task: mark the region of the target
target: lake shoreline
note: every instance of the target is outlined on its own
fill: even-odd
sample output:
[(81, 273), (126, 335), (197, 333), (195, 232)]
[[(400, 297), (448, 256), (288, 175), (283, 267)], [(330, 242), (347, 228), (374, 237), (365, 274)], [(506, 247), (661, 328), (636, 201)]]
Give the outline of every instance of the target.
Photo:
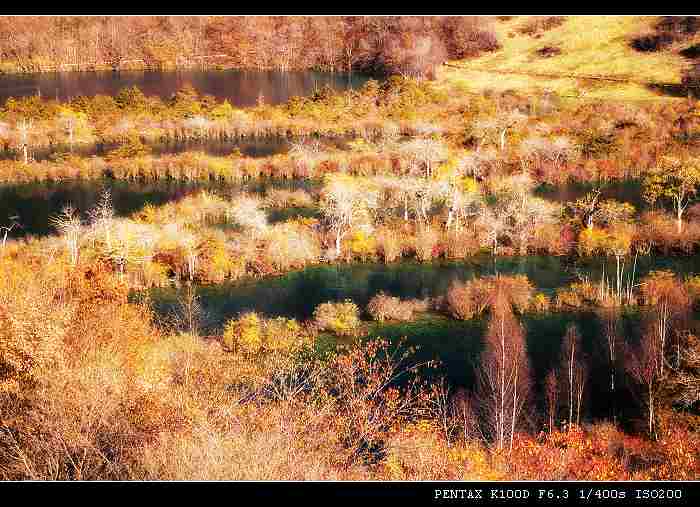
[(176, 94), (183, 85), (190, 84), (199, 90), (202, 95), (209, 95), (221, 100), (226, 99), (236, 106), (249, 107), (261, 102), (276, 105), (284, 103), (293, 96), (306, 96), (327, 85), (335, 89), (359, 88), (363, 83), (371, 79), (384, 79), (385, 76), (356, 72), (325, 71), (316, 69), (291, 69), (215, 68), (197, 66), (161, 69), (132, 69), (114, 70), (110, 69), (76, 70), (17, 73), (0, 73), (0, 105), (10, 98), (34, 97), (68, 101), (75, 97), (103, 95), (115, 96), (122, 88), (136, 86), (143, 90), (144, 95), (166, 99)]
[[(363, 71), (351, 70), (349, 73), (347, 68), (322, 68), (314, 66), (308, 67), (301, 66), (292, 68), (266, 67), (251, 67), (221, 64), (206, 64), (194, 63), (182, 65), (152, 65), (130, 66), (120, 69), (110, 65), (87, 65), (82, 68), (74, 68), (64, 69), (52, 68), (37, 70), (0, 70), (0, 79), (4, 76), (28, 76), (52, 74), (58, 74), (79, 73), (83, 74), (105, 72), (137, 72), (160, 73), (190, 71), (197, 70), (219, 72), (227, 71), (256, 72), (319, 72), (335, 74), (360, 74), (370, 76), (376, 80), (386, 76), (380, 73), (370, 73)], [(62, 64), (62, 66), (71, 66), (71, 64)]]

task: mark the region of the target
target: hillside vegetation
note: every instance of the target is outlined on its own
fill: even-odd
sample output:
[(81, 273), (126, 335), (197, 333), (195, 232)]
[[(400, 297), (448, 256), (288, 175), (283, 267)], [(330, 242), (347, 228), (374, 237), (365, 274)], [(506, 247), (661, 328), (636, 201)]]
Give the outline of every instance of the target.
[[(678, 52), (700, 41), (699, 34), (685, 33), (679, 35), (657, 51), (639, 51), (632, 46), (632, 41), (641, 36), (655, 33), (659, 17), (595, 16), (570, 16), (548, 23), (542, 17), (516, 16), (509, 19), (498, 19), (493, 25), (501, 48), (468, 60), (451, 61), (441, 68), (440, 78), (445, 82), (472, 92), (517, 90), (551, 90), (563, 96), (599, 98), (638, 99), (659, 98), (660, 94), (639, 82), (681, 83), (683, 73), (694, 63)], [(543, 77), (530, 74), (566, 74), (606, 76), (631, 80), (636, 82), (601, 81), (578, 79), (570, 77)]]

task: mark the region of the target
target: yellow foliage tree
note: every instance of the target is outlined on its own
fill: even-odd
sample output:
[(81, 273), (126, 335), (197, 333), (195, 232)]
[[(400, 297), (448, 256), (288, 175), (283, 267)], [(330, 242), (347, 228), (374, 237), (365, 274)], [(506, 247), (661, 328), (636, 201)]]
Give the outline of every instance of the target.
[(260, 351), (263, 345), (263, 338), (261, 320), (259, 316), (254, 312), (249, 312), (242, 315), (239, 319), (231, 320), (226, 324), (223, 336), (224, 344), (231, 349), (245, 353), (254, 354)]

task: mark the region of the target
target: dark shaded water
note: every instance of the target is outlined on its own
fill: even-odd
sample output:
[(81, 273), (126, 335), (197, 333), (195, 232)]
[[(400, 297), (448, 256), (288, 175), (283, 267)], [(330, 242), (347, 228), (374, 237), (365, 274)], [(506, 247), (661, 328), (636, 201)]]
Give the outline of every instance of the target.
[[(562, 341), (568, 326), (574, 324), (581, 334), (584, 353), (588, 356), (590, 372), (585, 390), (584, 418), (611, 419), (614, 408), (620, 418), (628, 423), (640, 416), (640, 407), (633, 390), (620, 370), (616, 376), (617, 394), (613, 399), (609, 389), (609, 374), (602, 323), (594, 313), (555, 312), (544, 314), (526, 314), (519, 317), (525, 328), (528, 353), (534, 383), (532, 401), (540, 408), (529, 414), (545, 414), (544, 389), (544, 379), (549, 371), (559, 367)], [(485, 318), (468, 321), (459, 321), (442, 316), (431, 315), (410, 323), (398, 324), (373, 325), (369, 334), (369, 338), (382, 337), (395, 341), (404, 337), (410, 345), (417, 347), (415, 360), (422, 362), (438, 359), (441, 363), (438, 368), (428, 372), (429, 376), (445, 376), (453, 386), (473, 388), (480, 374), (479, 359), (484, 347), (483, 338), (487, 325)], [(636, 313), (627, 313), (622, 316), (621, 323), (626, 340), (633, 344), (639, 339), (640, 325), (640, 315)], [(542, 422), (532, 421), (538, 430)]]
[[(173, 154), (191, 151), (198, 151), (215, 156), (227, 156), (236, 150), (240, 151), (241, 155), (252, 157), (266, 157), (278, 154), (286, 154), (291, 148), (293, 139), (274, 136), (254, 138), (190, 140), (184, 141), (149, 141), (145, 142), (153, 155)], [(89, 145), (78, 145), (71, 147), (64, 145), (56, 145), (44, 147), (35, 147), (28, 150), (29, 157), (39, 161), (47, 160), (53, 157), (63, 154), (67, 155), (72, 154), (84, 157), (95, 156), (102, 156), (119, 146), (116, 144), (93, 144)], [(350, 137), (340, 137), (336, 138), (326, 138), (319, 140), (323, 147), (331, 149), (347, 149), (347, 143)], [(19, 150), (11, 149), (1, 149), (0, 154), (0, 159), (21, 160), (23, 155)]]
[(68, 101), (76, 96), (115, 95), (124, 87), (137, 86), (148, 96), (158, 96), (166, 100), (185, 86), (190, 85), (202, 94), (212, 95), (220, 100), (226, 99), (233, 105), (241, 107), (256, 105), (260, 96), (268, 104), (282, 104), (293, 96), (305, 96), (326, 85), (337, 90), (342, 90), (360, 87), (370, 78), (366, 75), (309, 71), (301, 71), (205, 70), (183, 70), (179, 71), (119, 71), (46, 73), (22, 75), (0, 75), (0, 104), (4, 104), (9, 97), (21, 97), (39, 94), (43, 97)]
[[(444, 296), (453, 280), (463, 280), (500, 273), (526, 275), (540, 292), (552, 296), (558, 288), (587, 275), (594, 280), (600, 279), (603, 268), (608, 272), (614, 272), (614, 260), (598, 258), (572, 261), (562, 257), (540, 256), (493, 258), (484, 254), (462, 262), (419, 263), (411, 261), (391, 264), (371, 263), (342, 265), (320, 265), (272, 278), (199, 287), (198, 292), (212, 330), (223, 325), (225, 321), (247, 311), (257, 311), (268, 316), (286, 316), (304, 320), (311, 317), (316, 306), (326, 301), (341, 301), (349, 297), (362, 307), (380, 291), (404, 298), (424, 298)], [(700, 256), (685, 257), (646, 257), (638, 259), (636, 271), (639, 278), (653, 269), (670, 269), (682, 276), (700, 272)], [(177, 299), (179, 288), (152, 289), (151, 294), (160, 309), (165, 312)]]
[[(12, 185), (0, 185), (0, 225), (6, 225), (8, 216), (19, 215), (23, 229), (13, 231), (13, 237), (30, 234), (41, 235), (50, 234), (49, 218), (59, 213), (65, 205), (70, 203), (81, 212), (86, 212), (96, 204), (103, 189), (111, 189), (116, 213), (125, 216), (139, 210), (146, 204), (160, 205), (203, 189), (225, 195), (231, 192), (244, 190), (262, 192), (270, 186), (293, 190), (299, 188), (309, 190), (318, 189), (319, 181), (301, 180), (262, 180), (240, 184), (202, 181), (194, 182), (171, 181), (163, 180), (155, 182), (136, 182), (107, 179), (93, 180), (70, 180), (58, 182), (41, 182)], [(542, 197), (562, 203), (582, 197), (592, 188), (588, 184), (571, 184), (560, 187), (542, 186), (536, 191)], [(604, 198), (614, 198), (632, 203), (636, 206), (642, 205), (639, 182), (615, 183), (604, 188)], [(298, 209), (277, 209), (270, 212), (271, 221), (281, 221), (293, 216), (318, 217), (318, 210), (314, 208)], [(261, 140), (249, 142), (254, 149), (264, 149), (266, 141)], [(288, 141), (276, 138), (268, 141), (286, 149)], [(331, 142), (338, 146), (344, 141), (339, 139)], [(212, 143), (213, 150), (221, 144)]]
[[(646, 204), (642, 197), (642, 188), (640, 180), (626, 180), (607, 183), (601, 185), (601, 199), (614, 199), (623, 202), (627, 202), (633, 205), (637, 211), (646, 206)], [(597, 186), (591, 183), (566, 183), (568, 184), (555, 186), (549, 185), (542, 185), (536, 189), (536, 194), (544, 198), (564, 204), (568, 202), (573, 202), (590, 192)]]
[(104, 189), (110, 189), (116, 214), (120, 216), (126, 216), (139, 210), (149, 203), (158, 206), (202, 190), (207, 190), (224, 196), (241, 191), (257, 192), (261, 193), (272, 187), (293, 190), (314, 188), (319, 183), (309, 180), (259, 180), (236, 184), (203, 181), (191, 182), (161, 180), (154, 182), (137, 182), (108, 179), (94, 180), (72, 180), (57, 182), (45, 182), (0, 186), (0, 225), (7, 225), (9, 217), (17, 215), (22, 228), (13, 230), (11, 237), (17, 237), (27, 235), (46, 235), (54, 232), (50, 224), (50, 217), (57, 215), (68, 203), (84, 214), (94, 207)]
[[(581, 274), (595, 280), (600, 278), (604, 263), (607, 273), (614, 269), (612, 262), (599, 259), (574, 262), (563, 258), (534, 256), (496, 259), (483, 255), (465, 262), (374, 264), (330, 265), (316, 266), (275, 278), (254, 281), (199, 287), (197, 292), (202, 306), (204, 332), (218, 333), (226, 321), (246, 311), (256, 311), (267, 316), (285, 316), (304, 320), (312, 318), (313, 310), (322, 302), (352, 299), (363, 311), (371, 297), (381, 292), (404, 298), (423, 298), (444, 296), (453, 281), (499, 273), (527, 275), (538, 290), (552, 296), (556, 289), (578, 279)], [(549, 370), (558, 365), (562, 340), (568, 325), (576, 324), (582, 336), (583, 347), (589, 358), (590, 372), (585, 403), (587, 418), (611, 418), (613, 405), (617, 407), (618, 414), (629, 420), (639, 417), (639, 405), (622, 373), (618, 375), (616, 400), (611, 398), (608, 387), (609, 377), (602, 324), (595, 314), (588, 312), (548, 312), (541, 314), (528, 313), (520, 317), (526, 329), (528, 349), (533, 374), (535, 400), (543, 410), (544, 379)], [(420, 362), (438, 359), (442, 365), (428, 375), (445, 375), (453, 386), (473, 387), (479, 371), (478, 363), (487, 319), (460, 321), (429, 312), (409, 323), (369, 324), (368, 338), (381, 336), (392, 340), (407, 339), (407, 344), (419, 347), (415, 359)], [(638, 259), (637, 279), (653, 269), (670, 269), (682, 276), (700, 273), (700, 256)], [(155, 308), (160, 315), (170, 315), (174, 310), (180, 290), (172, 288), (148, 291)], [(639, 314), (632, 311), (622, 314), (623, 335), (629, 344), (638, 341), (641, 327)]]

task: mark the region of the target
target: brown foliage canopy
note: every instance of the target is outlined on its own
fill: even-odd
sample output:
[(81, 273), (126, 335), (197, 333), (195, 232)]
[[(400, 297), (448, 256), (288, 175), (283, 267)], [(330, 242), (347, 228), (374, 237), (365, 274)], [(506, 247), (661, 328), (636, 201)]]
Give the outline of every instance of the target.
[(356, 69), (417, 75), (426, 75), (447, 57), (461, 58), (496, 49), (498, 45), (495, 35), (484, 19), (469, 17), (411, 17), (405, 16), (375, 17), (340, 16), (330, 17), (278, 16), (140, 16), (135, 17), (101, 16), (0, 17), (0, 60), (25, 73), (57, 66), (60, 71), (99, 66), (116, 67), (133, 65), (141, 67), (184, 66), (205, 62), (243, 68), (290, 69), (318, 67), (328, 69)]
[(481, 278), (477, 278), (464, 282), (454, 282), (448, 291), (446, 299), (448, 310), (455, 318), (466, 320), (480, 316), (488, 307), (494, 307), (498, 302), (514, 306), (517, 311), (522, 312), (528, 308), (535, 289), (525, 275), (502, 276), (498, 275)]

